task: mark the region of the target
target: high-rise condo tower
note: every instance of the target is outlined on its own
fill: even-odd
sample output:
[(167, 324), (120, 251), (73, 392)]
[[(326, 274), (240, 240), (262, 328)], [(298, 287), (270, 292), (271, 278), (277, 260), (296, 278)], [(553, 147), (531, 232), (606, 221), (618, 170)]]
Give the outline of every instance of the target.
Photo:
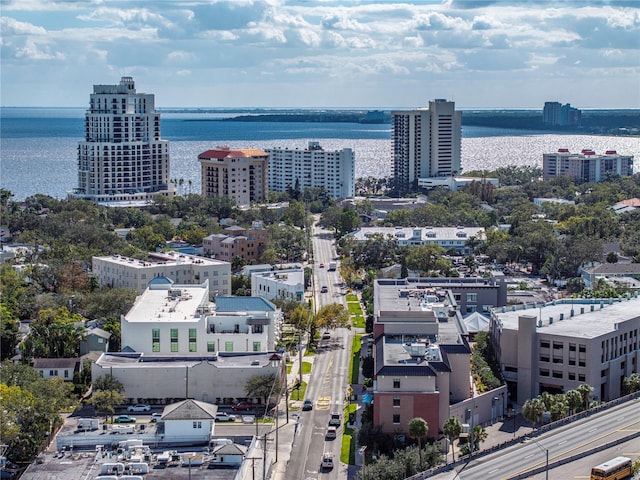
[(77, 198), (86, 198), (98, 203), (114, 205), (145, 205), (156, 195), (171, 196), (175, 195), (175, 186), (170, 183), (169, 140), (161, 140), (160, 114), (155, 111), (154, 94), (137, 93), (133, 77), (122, 77), (118, 85), (94, 85), (89, 107), (85, 115), (85, 140), (78, 143), (78, 186), (71, 195)]
[(415, 190), (417, 186), (417, 180), (421, 178), (446, 177), (461, 174), (461, 112), (455, 110), (455, 103), (440, 98), (429, 102), (429, 107), (405, 111), (391, 111), (393, 120), (393, 144), (394, 178), (396, 187), (402, 191)]

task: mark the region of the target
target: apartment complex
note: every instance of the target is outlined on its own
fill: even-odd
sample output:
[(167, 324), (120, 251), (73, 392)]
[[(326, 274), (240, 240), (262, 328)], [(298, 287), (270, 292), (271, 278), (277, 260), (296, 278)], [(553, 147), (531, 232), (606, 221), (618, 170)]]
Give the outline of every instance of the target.
[(563, 105), (559, 102), (545, 102), (543, 110), (543, 122), (545, 125), (556, 126), (579, 126), (581, 123), (581, 110), (573, 107), (568, 103)]
[(290, 189), (295, 189), (302, 191), (308, 188), (323, 188), (331, 199), (353, 197), (355, 193), (355, 160), (353, 150), (349, 148), (333, 151), (325, 151), (318, 142), (309, 142), (307, 149), (287, 149), (277, 148), (265, 149), (269, 156), (269, 189), (273, 191), (284, 192)]
[(455, 110), (455, 103), (440, 98), (429, 102), (429, 107), (406, 111), (392, 111), (394, 178), (397, 187), (402, 190), (409, 190), (416, 189), (419, 178), (454, 176), (461, 172), (461, 138), (462, 134), (461, 119), (461, 112)]
[(639, 373), (640, 351), (640, 300), (636, 294), (622, 299), (577, 299), (557, 301), (545, 304), (504, 307), (492, 310), (490, 325), (490, 332), (492, 344), (510, 392), (511, 401), (520, 405), (544, 391), (551, 393), (564, 393), (585, 383), (594, 388), (593, 395), (597, 400), (608, 401), (621, 396), (623, 379), (633, 373)]
[(98, 280), (99, 286), (108, 286), (116, 288), (131, 288), (143, 293), (148, 287), (151, 280), (158, 284), (161, 279), (178, 284), (194, 284), (199, 285), (207, 279), (211, 295), (231, 295), (231, 263), (220, 260), (190, 255), (181, 254), (177, 252), (151, 252), (148, 261), (139, 260), (117, 255), (92, 258), (92, 273)]
[(201, 165), (202, 197), (207, 198), (225, 196), (232, 198), (239, 206), (249, 205), (253, 202), (260, 202), (265, 200), (268, 192), (268, 154), (258, 149), (232, 149), (227, 146), (220, 146), (202, 153), (197, 157)]
[(240, 257), (248, 261), (257, 261), (267, 248), (268, 238), (268, 233), (261, 221), (253, 221), (251, 229), (246, 229), (239, 226), (232, 226), (225, 228), (225, 234), (213, 234), (208, 236), (203, 239), (203, 254), (214, 258), (228, 262), (232, 262), (235, 257)]
[(130, 77), (122, 77), (118, 85), (94, 85), (89, 108), (85, 114), (85, 139), (78, 144), (78, 186), (71, 195), (77, 198), (85, 198), (101, 204), (144, 205), (156, 195), (175, 196), (175, 188), (170, 182), (169, 141), (161, 139), (160, 114), (156, 112), (154, 94), (136, 93), (134, 80)]
[(210, 302), (208, 293), (209, 285), (205, 280), (201, 285), (161, 285), (152, 284), (136, 301), (128, 313), (121, 318), (121, 330), (123, 351), (127, 350), (147, 354), (209, 354), (218, 352), (237, 353), (273, 351), (280, 334), (281, 313), (272, 303), (260, 297), (217, 297), (215, 303)]
[(543, 154), (543, 179), (546, 180), (565, 175), (584, 182), (599, 182), (610, 176), (629, 176), (633, 174), (633, 155), (620, 155), (614, 150), (607, 150), (604, 155), (597, 155), (593, 150), (584, 149), (579, 153), (571, 153), (567, 148), (561, 148), (555, 153), (549, 153)]
[(448, 250), (453, 248), (460, 253), (466, 254), (471, 252), (471, 248), (467, 242), (472, 238), (482, 242), (485, 238), (485, 231), (483, 227), (429, 227), (362, 227), (356, 231), (348, 234), (358, 241), (364, 242), (372, 238), (376, 235), (380, 235), (386, 238), (390, 237), (396, 239), (399, 246), (418, 245), (429, 243), (434, 243)]

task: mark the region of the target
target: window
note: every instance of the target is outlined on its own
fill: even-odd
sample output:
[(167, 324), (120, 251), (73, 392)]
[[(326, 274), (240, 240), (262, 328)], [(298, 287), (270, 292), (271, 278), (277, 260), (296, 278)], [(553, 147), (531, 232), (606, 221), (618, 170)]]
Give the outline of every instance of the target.
[(548, 377), (549, 375), (549, 370), (545, 369), (540, 369), (540, 376), (543, 376)]
[(197, 352), (196, 330), (195, 328), (190, 328), (189, 331), (189, 352)]
[(399, 424), (400, 422), (400, 415), (398, 414), (394, 414), (393, 417), (393, 424)]
[(553, 342), (553, 348), (554, 350), (558, 350), (563, 349), (563, 343), (557, 342)]
[(477, 302), (477, 293), (467, 293), (467, 302)]
[(550, 358), (549, 356), (541, 356), (540, 359), (541, 362), (549, 362)]
[(579, 360), (578, 365), (580, 367), (584, 367), (586, 366), (586, 362), (583, 360)]
[(393, 382), (393, 388), (395, 389), (399, 389), (400, 387), (400, 379), (394, 379)]
[(552, 375), (554, 379), (555, 378), (559, 378), (559, 379), (563, 378), (563, 372), (561, 371), (553, 371)]
[(69, 378), (69, 372), (66, 368), (64, 371), (64, 378)]
[(400, 397), (393, 397), (393, 406), (396, 407), (400, 407)]
[(584, 353), (586, 352), (586, 345), (580, 344), (579, 347), (579, 352)]
[(568, 363), (570, 364), (568, 365), (574, 366), (576, 365), (576, 361), (577, 360), (573, 359), (570, 358)]
[(225, 351), (228, 352), (233, 352), (233, 341), (226, 341), (225, 344)]
[(540, 343), (540, 348), (549, 348), (550, 346), (550, 342), (547, 340), (541, 340)]
[(584, 374), (580, 374), (578, 375), (578, 379), (580, 382), (584, 382), (586, 377), (585, 376)]
[(253, 342), (253, 351), (256, 352), (260, 352), (261, 350), (261, 342), (257, 341), (255, 342)]
[(575, 380), (576, 376), (574, 372), (569, 372), (568, 375), (568, 379), (571, 380)]
[(215, 352), (215, 342), (211, 341), (207, 342), (207, 352), (211, 353), (214, 352)]
[(576, 345), (570, 343), (569, 346), (569, 351), (571, 352), (575, 352), (576, 350)]
[(193, 421), (193, 428), (196, 429), (201, 429), (202, 427), (202, 422), (200, 421)]
[(152, 329), (152, 352), (160, 352), (160, 329)]
[(178, 329), (170, 329), (171, 352), (174, 353), (178, 352)]

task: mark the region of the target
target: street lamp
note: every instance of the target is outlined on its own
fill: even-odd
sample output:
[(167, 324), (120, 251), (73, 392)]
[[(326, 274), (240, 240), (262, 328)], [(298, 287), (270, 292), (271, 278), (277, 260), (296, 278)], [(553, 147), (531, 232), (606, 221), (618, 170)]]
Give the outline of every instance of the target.
[(549, 478), (549, 452), (548, 448), (546, 448), (540, 445), (536, 440), (532, 439), (531, 439), (534, 444), (542, 451), (545, 452), (546, 459), (545, 474), (545, 479), (548, 480)]

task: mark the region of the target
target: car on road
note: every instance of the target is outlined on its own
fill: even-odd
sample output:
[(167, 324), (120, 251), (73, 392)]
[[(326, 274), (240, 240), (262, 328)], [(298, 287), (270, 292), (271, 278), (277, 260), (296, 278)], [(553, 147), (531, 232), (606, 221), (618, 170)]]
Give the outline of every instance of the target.
[(150, 412), (151, 410), (151, 406), (147, 404), (137, 404), (135, 405), (130, 405), (127, 407), (127, 411), (130, 412)]
[(323, 455), (321, 463), (321, 469), (324, 470), (329, 470), (333, 469), (334, 465), (333, 460), (333, 454), (329, 452), (325, 452)]
[(252, 403), (248, 402), (240, 402), (230, 407), (235, 411), (246, 411), (251, 410), (255, 407)]
[(336, 426), (336, 427), (341, 425), (341, 416), (339, 412), (331, 412), (329, 420), (329, 426)]
[(325, 285), (321, 287), (321, 293), (327, 293), (328, 291), (328, 286)]
[(324, 263), (320, 263), (319, 266), (319, 268), (324, 268), (325, 267)]
[(326, 435), (326, 439), (329, 440), (331, 440), (336, 439), (337, 435), (337, 427), (335, 426), (329, 426), (327, 429)]
[(226, 422), (235, 421), (237, 417), (226, 412), (217, 412), (215, 417), (215, 421), (218, 422)]
[(330, 339), (331, 337), (331, 335), (329, 331), (324, 331), (322, 335), (322, 339)]
[(152, 413), (150, 422), (154, 423), (159, 421), (162, 417), (162, 413), (160, 412), (156, 412)]
[(134, 423), (138, 420), (134, 417), (127, 415), (120, 415), (114, 418), (114, 423)]
[(309, 411), (313, 409), (313, 402), (309, 399), (305, 399), (307, 400), (304, 400), (302, 408), (303, 411)]

